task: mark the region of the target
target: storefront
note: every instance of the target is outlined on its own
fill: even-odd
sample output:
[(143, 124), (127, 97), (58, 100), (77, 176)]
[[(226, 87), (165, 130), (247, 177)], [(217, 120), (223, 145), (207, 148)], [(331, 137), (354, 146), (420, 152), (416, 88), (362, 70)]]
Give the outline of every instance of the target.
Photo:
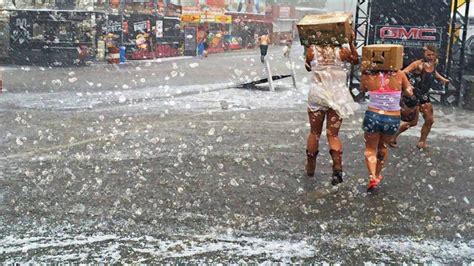
[(16, 64), (60, 65), (80, 64), (93, 59), (95, 55), (96, 45), (96, 30), (95, 26), (96, 12), (78, 11), (33, 10), (16, 10), (10, 11), (9, 24), (10, 32), (8, 56), (11, 61)]
[(123, 45), (126, 49), (126, 57), (131, 60), (140, 59), (150, 59), (160, 57), (165, 57), (178, 56), (182, 54), (183, 38), (179, 17), (181, 7), (170, 4), (166, 9), (162, 1), (144, 0), (127, 0), (123, 6), (123, 12), (113, 11), (115, 14), (105, 14), (100, 21), (100, 38), (99, 43), (104, 43), (106, 53), (112, 46), (114, 50)]
[(225, 15), (224, 9), (220, 8), (207, 7), (202, 10), (200, 31), (204, 32), (203, 37), (205, 37), (208, 44), (208, 53), (215, 53), (224, 52), (225, 48), (224, 43), (224, 37), (229, 36), (230, 32), (230, 27), (232, 20), (231, 16)]
[(170, 57), (183, 55), (184, 51), (184, 31), (181, 25), (180, 19), (176, 17), (164, 17), (157, 20), (156, 23), (156, 38), (155, 53), (155, 57)]
[(220, 7), (206, 6), (184, 6), (182, 9), (183, 12), (181, 18), (182, 25), (186, 28), (193, 28), (197, 31), (196, 42), (196, 47), (199, 42), (205, 38), (208, 45), (208, 53), (215, 53), (224, 52), (224, 36), (228, 35), (229, 33), (232, 20), (231, 16), (226, 15), (224, 9)]
[[(232, 17), (232, 21), (231, 32), (230, 36), (226, 37), (228, 39), (233, 40), (233, 47), (239, 46), (243, 49), (248, 48), (255, 48), (257, 44), (258, 36), (264, 33), (272, 33), (273, 27), (271, 19), (265, 16), (252, 14), (230, 13), (226, 13)], [(234, 43), (238, 41), (238, 44)]]
[(126, 47), (126, 51), (127, 59), (146, 59), (155, 58), (154, 49), (156, 42), (155, 26), (157, 21), (163, 19), (156, 15), (140, 13), (133, 13), (131, 14), (124, 15), (123, 20), (123, 41), (122, 45)]
[(270, 14), (273, 19), (272, 27), (273, 26), (272, 42), (275, 44), (285, 44), (289, 41), (294, 39), (294, 32), (296, 32), (296, 14), (295, 7), (285, 6), (271, 6)]

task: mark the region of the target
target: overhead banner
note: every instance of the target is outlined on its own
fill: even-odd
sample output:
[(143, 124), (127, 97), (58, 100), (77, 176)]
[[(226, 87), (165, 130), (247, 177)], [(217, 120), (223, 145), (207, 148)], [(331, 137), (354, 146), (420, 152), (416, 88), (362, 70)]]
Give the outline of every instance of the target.
[(371, 10), (370, 19), (371, 25), (369, 33), (369, 44), (400, 44), (404, 46), (404, 67), (412, 62), (423, 57), (423, 45), (435, 45), (439, 51), (439, 60), (438, 71), (444, 71), (446, 60), (446, 53), (449, 42), (448, 28), (449, 30), (451, 4), (450, 1), (430, 0), (417, 1), (397, 0), (373, 0), (371, 4)]

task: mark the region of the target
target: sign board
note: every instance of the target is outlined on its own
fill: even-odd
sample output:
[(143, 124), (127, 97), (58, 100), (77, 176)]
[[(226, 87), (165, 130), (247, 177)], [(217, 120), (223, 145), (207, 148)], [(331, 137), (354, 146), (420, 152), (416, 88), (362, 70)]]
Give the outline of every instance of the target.
[(156, 23), (156, 37), (158, 38), (162, 38), (163, 36), (163, 20), (157, 20)]
[(279, 8), (279, 18), (284, 19), (289, 19), (291, 15), (291, 8), (289, 7), (285, 7), (283, 6)]
[(184, 37), (185, 41), (184, 42), (184, 55), (189, 56), (196, 56), (197, 52), (197, 28), (195, 27), (185, 27), (184, 32)]
[(423, 46), (428, 44), (436, 46), (439, 51), (439, 61), (438, 70), (441, 74), (444, 71), (446, 59), (446, 53), (449, 41), (448, 31), (450, 19), (451, 1), (441, 1), (435, 0), (417, 1), (395, 0), (391, 1), (381, 0), (373, 0), (371, 6), (371, 11), (370, 20), (373, 27), (370, 27), (368, 38), (369, 44), (400, 44), (404, 46), (404, 67), (412, 62), (423, 57)]
[(215, 22), (217, 23), (230, 24), (232, 23), (232, 16), (226, 15), (217, 15), (215, 18)]

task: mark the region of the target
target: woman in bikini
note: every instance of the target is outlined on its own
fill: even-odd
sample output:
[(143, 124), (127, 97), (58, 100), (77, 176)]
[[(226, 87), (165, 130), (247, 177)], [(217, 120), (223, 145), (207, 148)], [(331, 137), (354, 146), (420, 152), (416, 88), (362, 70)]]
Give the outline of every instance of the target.
[(421, 130), (421, 134), (417, 146), (420, 149), (427, 147), (427, 138), (434, 122), (433, 107), (430, 101), (430, 97), (429, 92), (434, 83), (435, 79), (439, 81), (444, 85), (448, 84), (449, 80), (440, 75), (436, 70), (438, 52), (436, 47), (431, 45), (426, 45), (424, 48), (424, 59), (418, 60), (412, 63), (403, 70), (406, 74), (414, 73), (416, 76), (414, 87), (414, 94), (418, 102), (417, 106), (414, 110), (410, 117), (410, 121), (402, 122), (399, 130), (390, 143), (390, 146), (395, 148), (398, 147), (397, 143), (397, 139), (399, 135), (408, 129), (417, 125), (418, 124), (419, 114), (421, 112), (424, 119), (424, 123)]
[(384, 165), (387, 161), (388, 154), (387, 143), (391, 141), (394, 135), (398, 131), (400, 124), (400, 101), (402, 93), (410, 98), (413, 94), (412, 87), (407, 78), (405, 72), (399, 71), (364, 71), (361, 80), (361, 90), (369, 93), (369, 100), (368, 109), (365, 114), (362, 127), (365, 132), (365, 159), (369, 174), (369, 178), (367, 190), (368, 193), (374, 193), (377, 189), (382, 177), (381, 173)]

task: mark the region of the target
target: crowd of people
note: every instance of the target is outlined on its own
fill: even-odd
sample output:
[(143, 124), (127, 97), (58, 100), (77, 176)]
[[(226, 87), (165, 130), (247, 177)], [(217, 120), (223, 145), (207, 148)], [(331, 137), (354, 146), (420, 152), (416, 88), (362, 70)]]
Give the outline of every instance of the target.
[[(428, 44), (424, 48), (424, 58), (412, 63), (404, 69), (390, 70), (379, 70), (363, 69), (361, 80), (361, 91), (368, 93), (369, 101), (362, 125), (365, 141), (365, 160), (369, 175), (367, 189), (368, 194), (377, 192), (380, 183), (383, 178), (382, 171), (388, 157), (388, 147), (397, 148), (397, 137), (409, 128), (417, 125), (420, 111), (425, 119), (417, 147), (421, 149), (427, 148), (427, 138), (433, 123), (433, 108), (430, 102), (429, 91), (435, 79), (446, 85), (450, 81), (436, 72), (437, 58), (437, 48)], [(306, 171), (308, 177), (314, 177), (316, 168), (316, 160), (319, 153), (319, 143), (324, 122), (326, 121), (326, 132), (332, 160), (332, 184), (336, 185), (344, 181), (345, 176), (342, 162), (343, 146), (339, 137), (339, 132), (344, 118), (351, 116), (358, 107), (350, 94), (347, 84), (346, 67), (347, 63), (354, 65), (359, 63), (357, 50), (353, 43), (354, 35), (348, 44), (342, 46), (324, 45), (310, 45), (305, 48), (305, 67), (311, 74), (312, 83), (309, 92), (307, 109), (310, 125), (310, 130), (307, 140), (306, 156), (307, 154)], [(414, 75), (415, 83), (411, 84), (407, 75)]]

